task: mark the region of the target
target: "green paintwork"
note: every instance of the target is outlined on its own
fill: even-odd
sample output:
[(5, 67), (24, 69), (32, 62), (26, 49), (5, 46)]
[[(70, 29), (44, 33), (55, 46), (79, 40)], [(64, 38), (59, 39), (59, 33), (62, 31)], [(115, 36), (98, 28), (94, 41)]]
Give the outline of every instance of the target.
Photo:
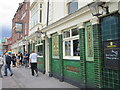
[(52, 59), (52, 74), (59, 75), (60, 75), (60, 60), (54, 59)]
[[(43, 57), (38, 57), (38, 65), (37, 63), (38, 70), (43, 71), (41, 72), (45, 73), (45, 40), (41, 41), (43, 42), (43, 51), (42, 49), (43, 53)], [(37, 48), (36, 47), (36, 49), (37, 49)]]
[(43, 73), (45, 73), (45, 40), (43, 40)]
[[(58, 38), (58, 42), (59, 41), (58, 34), (56, 33), (52, 35), (52, 54), (51, 67), (52, 65), (51, 70), (52, 74), (59, 76), (60, 76), (61, 72), (61, 67), (60, 69), (61, 65), (60, 67), (61, 63), (60, 65), (60, 60), (59, 56), (53, 56), (54, 54), (53, 55), (54, 50), (53, 52), (54, 48), (53, 50), (54, 45), (53, 47), (54, 42), (53, 38), (57, 37)], [(59, 42), (58, 43), (58, 49), (59, 47)]]
[(52, 69), (52, 38), (49, 38), (49, 70), (50, 74), (48, 75), (53, 76), (51, 75)]
[(64, 68), (63, 63), (63, 47), (61, 46), (63, 46), (62, 42), (63, 44), (62, 39), (62, 35), (59, 35), (59, 52), (60, 64), (60, 74), (61, 72), (60, 76), (61, 74), (61, 79), (59, 80), (63, 81), (64, 72), (63, 69)]
[(86, 84), (90, 86), (94, 86), (94, 76), (95, 78), (94, 71), (94, 63), (86, 63)]
[[(85, 51), (86, 57), (86, 58), (85, 62), (86, 60), (85, 64), (86, 63), (85, 66), (86, 82), (86, 84), (90, 86), (94, 86), (94, 77), (95, 79), (94, 75), (95, 77), (94, 73), (95, 75), (94, 70), (94, 65), (93, 60), (94, 62), (94, 57), (93, 56), (95, 55), (89, 56), (88, 55), (88, 49), (89, 51), (88, 46), (88, 37), (87, 39), (88, 35), (87, 32), (88, 34), (88, 27), (87, 29), (88, 26), (91, 27), (91, 31), (90, 31), (92, 35), (91, 36), (92, 39), (91, 40), (92, 44), (91, 42), (92, 46), (91, 44), (92, 48), (92, 55), (93, 53), (94, 48), (93, 50), (94, 46), (93, 48), (93, 31), (92, 33), (93, 29), (92, 26), (90, 22), (86, 22), (88, 23), (85, 23), (85, 39), (86, 43), (85, 41), (86, 53)], [(89, 62), (86, 61), (91, 61)]]
[[(80, 82), (80, 64), (78, 60), (64, 60), (64, 77), (75, 81), (78, 82)], [(66, 70), (66, 66), (68, 66), (77, 67), (79, 70), (79, 72), (75, 72), (68, 70)]]
[[(42, 69), (43, 70), (44, 69), (44, 65), (42, 64), (37, 64), (37, 66), (39, 70)], [(42, 62), (43, 64), (43, 58), (38, 57), (38, 62)]]

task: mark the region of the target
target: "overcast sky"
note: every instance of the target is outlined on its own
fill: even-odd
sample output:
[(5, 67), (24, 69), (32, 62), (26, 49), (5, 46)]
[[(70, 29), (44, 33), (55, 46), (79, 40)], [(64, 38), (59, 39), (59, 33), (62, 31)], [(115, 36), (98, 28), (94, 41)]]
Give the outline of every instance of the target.
[(2, 23), (2, 25), (10, 25), (10, 27), (12, 22), (11, 21), (19, 5), (19, 3), (23, 2), (23, 0), (0, 0), (0, 23)]
[[(19, 3), (23, 2), (25, 0), (0, 0), (0, 37), (10, 35), (7, 33), (5, 33), (9, 31), (9, 33), (10, 33), (12, 26), (12, 19), (19, 5)], [(2, 35), (3, 33), (7, 35)]]

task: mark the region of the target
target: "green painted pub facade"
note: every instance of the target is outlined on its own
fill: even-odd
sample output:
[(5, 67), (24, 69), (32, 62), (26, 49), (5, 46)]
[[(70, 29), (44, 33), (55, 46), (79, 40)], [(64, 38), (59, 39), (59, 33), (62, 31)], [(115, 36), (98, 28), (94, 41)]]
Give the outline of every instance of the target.
[[(47, 55), (49, 59), (49, 76), (57, 78), (61, 81), (65, 81), (75, 85), (82, 88), (87, 88), (85, 87), (94, 88), (112, 88), (118, 90), (120, 89), (120, 37), (120, 15), (118, 10), (107, 15), (102, 16), (94, 20), (90, 17), (86, 20), (80, 23), (69, 24), (70, 22), (74, 22), (73, 18), (74, 19), (79, 20), (77, 19), (83, 20), (81, 18), (85, 17), (81, 15), (77, 15), (82, 10), (78, 10), (78, 11), (64, 18), (57, 22), (55, 23), (59, 23), (69, 18), (68, 22), (69, 26), (58, 31), (57, 28), (58, 28), (64, 24), (64, 22), (62, 25), (54, 27), (56, 31), (53, 32), (51, 26), (49, 26), (46, 28), (42, 30), (47, 33), (47, 30), (51, 30), (52, 33), (49, 34), (50, 37), (47, 38), (47, 43), (49, 47), (47, 53), (46, 50), (46, 38), (43, 40), (37, 41), (37, 45), (33, 45), (39, 53), (41, 57), (38, 57), (38, 68), (44, 75), (46, 72), (46, 59), (46, 54), (50, 54), (48, 55)], [(90, 15), (90, 11), (86, 11), (86, 14), (87, 12), (89, 17)], [(31, 47), (32, 43), (28, 46)], [(75, 14), (77, 17), (73, 17)]]

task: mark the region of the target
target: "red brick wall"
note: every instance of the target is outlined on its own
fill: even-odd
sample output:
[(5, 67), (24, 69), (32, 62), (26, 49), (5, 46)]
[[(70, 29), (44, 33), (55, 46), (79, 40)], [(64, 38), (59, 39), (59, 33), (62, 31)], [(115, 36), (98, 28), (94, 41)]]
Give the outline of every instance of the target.
[[(22, 39), (23, 37), (28, 35), (29, 27), (29, 13), (30, 9), (29, 11), (30, 7), (30, 2), (24, 2), (23, 1), (22, 6), (19, 6), (15, 14), (13, 19), (12, 20), (12, 44), (13, 44), (18, 40)], [(23, 31), (20, 35), (20, 33), (15, 33), (15, 27), (14, 29), (15, 26), (15, 22), (23, 23)]]

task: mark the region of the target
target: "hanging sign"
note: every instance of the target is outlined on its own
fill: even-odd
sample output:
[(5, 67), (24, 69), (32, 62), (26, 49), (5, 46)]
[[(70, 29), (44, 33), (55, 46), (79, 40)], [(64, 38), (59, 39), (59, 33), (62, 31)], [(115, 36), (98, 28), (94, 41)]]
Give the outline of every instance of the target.
[(113, 69), (120, 69), (120, 40), (116, 40), (118, 41), (108, 41), (104, 42), (104, 63), (105, 67)]
[(24, 24), (16, 22), (15, 25), (15, 32), (18, 33), (22, 33), (23, 25)]

